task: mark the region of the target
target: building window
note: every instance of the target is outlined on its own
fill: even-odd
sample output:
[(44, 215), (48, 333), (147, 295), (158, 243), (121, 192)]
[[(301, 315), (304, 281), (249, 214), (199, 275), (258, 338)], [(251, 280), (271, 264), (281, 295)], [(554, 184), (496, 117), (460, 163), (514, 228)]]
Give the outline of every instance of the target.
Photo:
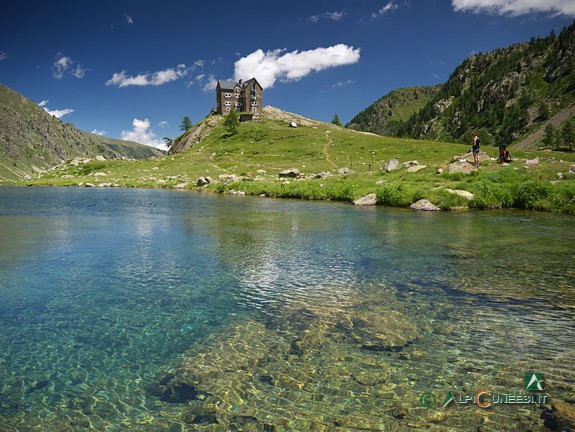
[(225, 92), (224, 97), (228, 98), (232, 97), (230, 93), (226, 93)]
[(230, 112), (230, 107), (226, 107), (225, 111), (226, 110), (228, 112)]
[(251, 106), (255, 107), (258, 106), (258, 102), (253, 102), (252, 101)]
[(230, 105), (231, 107), (231, 102), (227, 101), (225, 101), (225, 106), (229, 107)]

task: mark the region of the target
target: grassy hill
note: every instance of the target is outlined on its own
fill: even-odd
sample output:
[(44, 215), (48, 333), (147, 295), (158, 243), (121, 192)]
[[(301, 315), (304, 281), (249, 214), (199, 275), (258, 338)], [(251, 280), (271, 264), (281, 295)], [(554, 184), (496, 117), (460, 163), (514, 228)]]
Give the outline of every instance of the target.
[(76, 157), (93, 157), (100, 155), (108, 159), (115, 159), (124, 157), (133, 158), (142, 158), (161, 155), (161, 152), (153, 148), (136, 143), (112, 139), (85, 132), (50, 115), (36, 103), (6, 86), (0, 85), (0, 180), (10, 180), (35, 175), (68, 159)]
[(424, 107), (440, 90), (440, 86), (428, 86), (426, 87), (414, 87), (398, 89), (393, 91), (379, 99), (363, 111), (356, 115), (346, 126), (351, 129), (375, 133), (381, 135), (385, 135), (389, 136), (395, 133), (394, 127), (389, 127), (395, 122), (405, 121)]
[[(397, 116), (383, 117), (378, 114), (378, 102), (358, 115), (360, 121), (354, 120), (356, 129), (373, 131), (394, 136), (469, 143), (474, 129), (478, 130), (484, 144), (502, 144), (522, 143), (522, 147), (542, 147), (543, 141), (542, 132), (550, 123), (560, 128), (575, 115), (575, 23), (557, 35), (553, 32), (546, 38), (533, 38), (527, 42), (470, 57), (455, 69), (446, 83), (407, 119)], [(406, 106), (411, 107), (414, 103), (409, 99), (404, 99)]]
[[(470, 150), (467, 145), (431, 141), (383, 137), (369, 133), (355, 131), (311, 120), (267, 106), (263, 115), (256, 121), (240, 124), (237, 133), (231, 134), (224, 128), (219, 116), (209, 116), (180, 139), (182, 151), (159, 158), (134, 161), (94, 161), (76, 166), (64, 164), (39, 179), (23, 182), (27, 184), (172, 188), (209, 190), (222, 193), (261, 195), (276, 197), (352, 201), (369, 193), (375, 193), (379, 204), (404, 208), (423, 197), (444, 209), (463, 208), (506, 208), (510, 207), (575, 212), (575, 165), (575, 155), (571, 153), (547, 152), (524, 150), (513, 154), (515, 162), (509, 166), (501, 166), (492, 161), (484, 162), (480, 170), (468, 174), (450, 173), (447, 166)], [(391, 158), (397, 158), (401, 164), (416, 160), (421, 169), (411, 173), (406, 165), (388, 173), (380, 168)], [(301, 174), (296, 178), (280, 177), (280, 171), (295, 167)], [(205, 122), (210, 122), (210, 132), (200, 139), (194, 137), (199, 128), (206, 128)], [(452, 190), (465, 190), (475, 194), (472, 200), (454, 194)], [(196, 183), (200, 177), (209, 177), (209, 184), (199, 187)], [(538, 158), (538, 165), (525, 165), (525, 158)], [(299, 128), (288, 127), (291, 120), (299, 121)]]

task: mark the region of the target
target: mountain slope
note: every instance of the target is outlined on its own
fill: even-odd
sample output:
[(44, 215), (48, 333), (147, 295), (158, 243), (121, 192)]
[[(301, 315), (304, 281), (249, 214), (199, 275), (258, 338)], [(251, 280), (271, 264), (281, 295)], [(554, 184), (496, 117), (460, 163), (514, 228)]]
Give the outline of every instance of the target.
[[(462, 142), (468, 142), (474, 130), (479, 130), (484, 144), (508, 144), (523, 140), (543, 127), (549, 119), (575, 105), (575, 24), (563, 30), (558, 37), (553, 32), (546, 38), (532, 38), (530, 42), (518, 44), (489, 53), (474, 55), (457, 67), (448, 80), (428, 102), (408, 119), (397, 122), (388, 122), (386, 129), (391, 130), (394, 136)], [(363, 130), (367, 130), (377, 124), (377, 119), (371, 119)]]
[(28, 176), (43, 171), (64, 161), (78, 156), (83, 157), (93, 157), (101, 155), (108, 159), (115, 159), (124, 157), (133, 158), (143, 158), (163, 154), (154, 148), (135, 143), (103, 137), (79, 130), (74, 126), (64, 122), (52, 116), (34, 102), (6, 86), (0, 85), (0, 180), (11, 180)]
[(394, 126), (395, 122), (407, 120), (412, 115), (417, 112), (427, 104), (440, 90), (440, 86), (429, 86), (425, 87), (413, 87), (394, 90), (381, 98), (375, 102), (363, 111), (356, 115), (346, 126), (347, 128), (375, 133), (381, 135), (393, 135), (395, 131)]

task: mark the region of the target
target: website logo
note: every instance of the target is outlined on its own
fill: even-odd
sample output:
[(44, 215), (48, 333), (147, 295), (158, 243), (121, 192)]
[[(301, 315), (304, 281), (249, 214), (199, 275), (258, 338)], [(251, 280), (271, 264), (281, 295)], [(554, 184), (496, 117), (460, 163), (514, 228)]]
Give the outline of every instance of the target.
[(453, 392), (449, 391), (442, 405), (442, 408), (444, 408), (450, 404), (451, 402), (455, 400), (455, 396), (454, 396)]
[(542, 373), (526, 372), (524, 380), (525, 386), (525, 390), (532, 391), (543, 391), (543, 377)]
[[(440, 406), (444, 409), (451, 405), (456, 406), (470, 404), (475, 404), (481, 408), (487, 408), (494, 405), (507, 404), (537, 404), (546, 403), (548, 396), (544, 394), (537, 394), (521, 392), (517, 390), (505, 391), (500, 393), (491, 391), (485, 388), (475, 393), (455, 393), (449, 390)], [(524, 390), (531, 391), (542, 392), (544, 389), (544, 381), (542, 373), (532, 372), (526, 372), (524, 376)], [(436, 395), (430, 392), (424, 392), (420, 398), (420, 403), (423, 408), (432, 408), (436, 407), (438, 401)]]

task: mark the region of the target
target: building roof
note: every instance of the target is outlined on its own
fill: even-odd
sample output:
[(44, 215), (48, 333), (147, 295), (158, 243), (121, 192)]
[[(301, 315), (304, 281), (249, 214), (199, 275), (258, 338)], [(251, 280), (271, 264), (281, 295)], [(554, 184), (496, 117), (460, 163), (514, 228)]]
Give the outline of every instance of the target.
[(240, 87), (245, 89), (246, 87), (250, 86), (254, 83), (253, 82), (257, 83), (259, 87), (262, 87), (259, 83), (256, 78), (251, 78), (251, 79), (244, 81), (237, 82), (233, 81), (225, 80), (218, 80), (218, 84), (221, 90), (234, 90), (236, 86), (240, 86)]
[(244, 88), (248, 86), (252, 85), (253, 82), (255, 82), (259, 85), (258, 86), (262, 87), (259, 83), (255, 77), (246, 81), (242, 84)]
[(221, 89), (226, 90), (232, 90), (239, 84), (233, 81), (219, 80), (218, 83)]

